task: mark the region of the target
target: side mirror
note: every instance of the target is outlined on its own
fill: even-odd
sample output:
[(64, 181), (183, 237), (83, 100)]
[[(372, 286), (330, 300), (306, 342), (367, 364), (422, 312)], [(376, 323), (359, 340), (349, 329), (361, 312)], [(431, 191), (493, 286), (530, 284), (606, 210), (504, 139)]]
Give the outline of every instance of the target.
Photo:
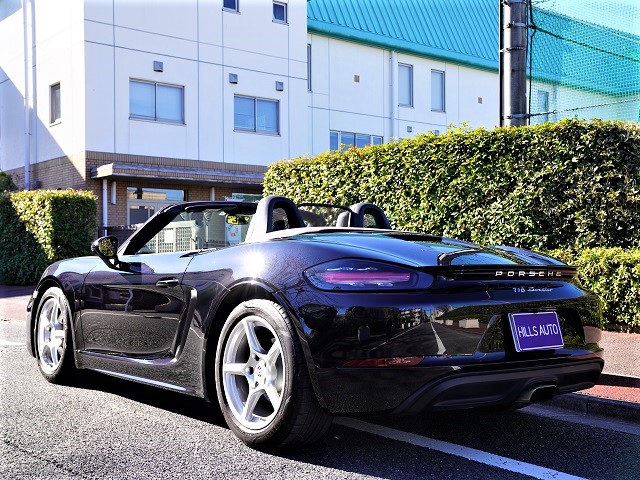
[(114, 269), (120, 269), (120, 262), (118, 258), (117, 253), (119, 243), (117, 238), (114, 236), (105, 236), (98, 239), (91, 244), (91, 252), (100, 257), (107, 266)]

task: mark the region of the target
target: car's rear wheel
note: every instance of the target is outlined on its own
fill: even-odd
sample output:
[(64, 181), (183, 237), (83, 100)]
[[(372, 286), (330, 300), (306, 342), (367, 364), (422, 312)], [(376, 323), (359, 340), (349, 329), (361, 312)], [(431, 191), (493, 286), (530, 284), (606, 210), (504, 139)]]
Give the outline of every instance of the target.
[(50, 287), (43, 295), (39, 302), (35, 328), (35, 343), (38, 365), (42, 374), (49, 382), (60, 383), (66, 379), (73, 368), (73, 357), (70, 325), (71, 311), (67, 300), (61, 289), (56, 287)]
[(304, 444), (319, 440), (326, 433), (332, 419), (319, 405), (312, 388), (299, 340), (285, 311), (276, 303), (265, 300), (252, 300), (243, 303), (232, 311), (224, 325), (219, 339), (216, 357), (216, 385), (218, 398), (222, 412), (231, 430), (247, 445), (264, 448)]

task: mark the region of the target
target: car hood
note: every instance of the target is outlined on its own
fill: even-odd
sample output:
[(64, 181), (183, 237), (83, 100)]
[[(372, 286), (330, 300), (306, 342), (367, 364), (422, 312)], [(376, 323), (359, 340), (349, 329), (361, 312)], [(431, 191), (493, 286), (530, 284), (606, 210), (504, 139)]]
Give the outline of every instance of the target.
[(386, 233), (357, 231), (353, 232), (321, 233), (296, 235), (283, 240), (306, 243), (321, 244), (326, 247), (338, 250), (345, 256), (360, 257), (364, 255), (369, 258), (389, 261), (417, 267), (428, 266), (474, 266), (501, 265), (515, 267), (519, 266), (566, 265), (558, 260), (536, 253), (513, 247), (483, 247), (470, 243), (443, 237), (395, 231)]

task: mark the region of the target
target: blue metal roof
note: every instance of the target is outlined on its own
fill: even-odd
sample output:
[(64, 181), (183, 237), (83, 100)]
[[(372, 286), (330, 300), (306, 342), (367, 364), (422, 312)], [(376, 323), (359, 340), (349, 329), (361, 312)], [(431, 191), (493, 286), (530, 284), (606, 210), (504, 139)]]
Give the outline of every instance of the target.
[[(308, 31), (369, 45), (494, 71), (498, 70), (498, 0), (309, 0), (307, 4)], [(640, 37), (535, 8), (534, 20), (540, 29), (533, 39), (533, 79), (569, 85), (577, 88), (617, 95), (622, 95), (640, 92)], [(545, 30), (555, 33), (550, 36)]]
[(399, 51), (493, 70), (497, 69), (498, 21), (498, 4), (496, 0), (309, 0), (307, 4), (308, 31)]

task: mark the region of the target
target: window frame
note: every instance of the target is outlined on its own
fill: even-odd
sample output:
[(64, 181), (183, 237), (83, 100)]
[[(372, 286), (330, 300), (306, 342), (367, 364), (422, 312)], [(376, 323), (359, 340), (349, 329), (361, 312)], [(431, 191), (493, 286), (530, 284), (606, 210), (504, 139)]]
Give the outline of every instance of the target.
[[(49, 124), (53, 125), (61, 123), (61, 82), (57, 82), (50, 85), (49, 90), (50, 99), (49, 106), (50, 107)], [(55, 93), (57, 90), (57, 100)]]
[(413, 65), (399, 62), (398, 65), (398, 79), (400, 78), (400, 68), (404, 67), (408, 68), (409, 72), (409, 103), (400, 103), (400, 81), (398, 80), (398, 106), (401, 107), (413, 108), (414, 104), (414, 96)]
[[(185, 125), (185, 87), (182, 85), (172, 84), (164, 82), (159, 82), (134, 78), (129, 78), (129, 120), (138, 120), (179, 125)], [(131, 111), (131, 83), (136, 82), (154, 86), (154, 117), (133, 114)], [(180, 90), (181, 103), (180, 120), (176, 120), (158, 117), (158, 85), (165, 87), (175, 88)]]
[[(281, 133), (280, 128), (280, 101), (277, 99), (272, 99), (261, 97), (256, 97), (248, 95), (234, 94), (234, 132), (250, 133), (254, 133), (263, 135), (280, 136)], [(237, 97), (253, 100), (253, 119), (254, 125), (253, 129), (238, 127), (235, 121), (235, 101)], [(258, 128), (258, 101), (275, 103), (276, 107), (276, 117), (275, 121), (276, 127), (276, 131), (262, 130)]]
[[(287, 24), (288, 24), (288, 4), (284, 2), (278, 1), (273, 1), (272, 16), (272, 20), (274, 23)], [(284, 19), (282, 20), (278, 18), (276, 18), (275, 13), (275, 6), (279, 6), (283, 8), (284, 15)]]
[[(446, 72), (443, 70), (431, 69), (431, 112), (446, 113)], [(434, 74), (439, 74), (441, 79), (442, 92), (441, 93), (441, 101), (442, 109), (438, 109), (434, 108), (433, 102), (434, 94), (434, 89), (433, 80)]]
[(239, 0), (232, 0), (235, 4), (235, 8), (225, 6), (225, 1), (227, 0), (223, 0), (223, 6), (222, 8), (223, 10), (228, 12), (239, 13)]

